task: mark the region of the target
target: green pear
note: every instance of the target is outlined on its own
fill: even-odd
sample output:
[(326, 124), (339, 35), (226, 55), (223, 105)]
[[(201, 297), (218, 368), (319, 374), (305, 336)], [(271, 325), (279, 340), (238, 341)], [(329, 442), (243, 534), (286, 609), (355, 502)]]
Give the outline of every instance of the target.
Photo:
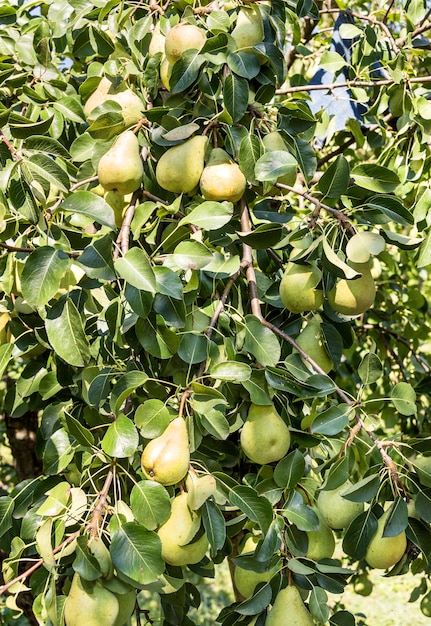
[(319, 529), (316, 531), (307, 531), (308, 546), (307, 549), (306, 557), (315, 561), (327, 558), (331, 558), (335, 549), (335, 538), (331, 529), (327, 524), (323, 516), (318, 508), (313, 508), (319, 520)]
[(279, 460), (284, 457), (289, 449), (291, 438), (289, 428), (277, 412), (274, 405), (259, 405), (251, 404), (249, 409), (247, 418), (242, 428), (240, 438), (242, 448), (247, 457), (254, 462), (263, 465)]
[(98, 179), (106, 191), (115, 190), (121, 194), (126, 195), (135, 191), (141, 186), (144, 171), (140, 153), (139, 143), (135, 134), (131, 131), (125, 131), (119, 135), (114, 143), (111, 147), (101, 158), (98, 165)]
[(314, 622), (311, 615), (303, 602), (300, 594), (298, 590), (295, 586), (288, 586), (278, 592), (272, 607), (269, 611), (266, 619), (265, 626), (280, 626), (287, 623), (290, 626), (313, 626)]
[(96, 89), (88, 99), (85, 104), (84, 109), (84, 114), (87, 120), (95, 108), (108, 100), (112, 100), (118, 103), (121, 107), (125, 125), (127, 127), (137, 123), (142, 118), (143, 104), (140, 98), (129, 88), (119, 90), (114, 88), (113, 83), (106, 77), (103, 76)]
[(366, 573), (362, 573), (355, 577), (353, 583), (353, 587), (356, 594), (363, 596), (369, 596), (372, 592), (373, 588), (373, 584)]
[(376, 288), (374, 280), (371, 274), (369, 262), (361, 264), (349, 262), (349, 266), (363, 274), (358, 279), (340, 279), (328, 294), (328, 300), (333, 310), (343, 315), (352, 316), (360, 315), (369, 309), (374, 303), (376, 292)]
[(262, 42), (264, 38), (264, 29), (262, 17), (258, 7), (254, 6), (249, 7), (241, 7), (238, 12), (236, 24), (231, 34), (236, 44), (238, 49), (247, 50), (257, 44)]
[[(258, 572), (244, 569), (239, 566), (235, 566), (234, 575), (234, 579), (235, 585), (240, 594), (245, 598), (251, 597), (257, 585), (262, 582), (268, 582), (274, 575), (275, 571)], [(240, 554), (254, 553), (254, 552), (259, 541), (259, 538), (253, 535), (249, 534), (242, 546), (240, 550)]]
[(378, 520), (378, 525), (376, 533), (371, 540), (366, 553), (365, 558), (370, 567), (378, 569), (388, 569), (397, 563), (401, 558), (405, 552), (407, 545), (406, 535), (404, 531), (395, 536), (387, 537), (383, 537), (384, 529), (390, 512), (389, 508)]
[(119, 602), (115, 594), (102, 586), (98, 581), (92, 582), (86, 582), (84, 587), (79, 575), (76, 572), (73, 577), (69, 594), (66, 599), (64, 607), (64, 617), (66, 626), (81, 626), (84, 624), (87, 626), (117, 626), (117, 620), (119, 613)]
[(190, 455), (188, 434), (186, 424), (182, 417), (178, 417), (171, 421), (163, 433), (148, 443), (143, 452), (141, 462), (143, 472), (148, 479), (154, 480), (164, 485), (174, 485), (184, 478), (189, 468), (190, 462)]
[(239, 167), (222, 148), (216, 148), (211, 151), (208, 162), (203, 171), (200, 180), (200, 189), (203, 196), (206, 200), (236, 202), (241, 198), (244, 193), (246, 185), (246, 179)]
[(346, 492), (353, 484), (349, 481), (346, 482), (334, 489), (320, 492), (317, 501), (318, 508), (329, 527), (333, 529), (338, 529), (347, 528), (350, 524), (364, 509), (364, 504), (361, 502), (352, 502), (343, 497), (343, 492)]
[(173, 64), (180, 58), (182, 53), (191, 49), (201, 50), (206, 41), (206, 36), (204, 31), (196, 25), (180, 22), (168, 31), (165, 41), (165, 54), (169, 62)]
[(151, 40), (149, 46), (148, 52), (149, 56), (153, 56), (159, 53), (164, 54), (165, 48), (165, 36), (161, 32), (160, 26), (160, 22), (157, 22), (154, 27)]
[(190, 138), (179, 145), (171, 147), (162, 155), (157, 164), (156, 171), (156, 178), (159, 185), (166, 190), (177, 193), (188, 193), (194, 190), (198, 184), (204, 168), (204, 162), (205, 150), (208, 140), (206, 136), (198, 135)]
[(290, 261), (286, 266), (280, 285), (280, 298), (284, 306), (290, 311), (294, 313), (300, 313), (306, 311), (312, 311), (318, 309), (323, 303), (323, 291), (317, 288), (322, 276), (320, 269), (316, 265), (308, 264), (301, 265)]
[(431, 487), (431, 456), (417, 455), (412, 464), (417, 474), (422, 485), (426, 487)]
[[(277, 131), (273, 131), (263, 136), (262, 141), (266, 151), (288, 151), (287, 146), (281, 134)], [(278, 178), (276, 183), (281, 183), (292, 187), (295, 184), (297, 176), (297, 168), (292, 166), (292, 170)], [(282, 195), (285, 193), (283, 189), (280, 189), (274, 186), (268, 191), (268, 195)]]
[(193, 539), (200, 528), (201, 524), (201, 514), (191, 511), (187, 502), (187, 493), (185, 491), (173, 499), (170, 516), (166, 522), (159, 528), (158, 533), (162, 546), (162, 556), (165, 561), (172, 565), (180, 566), (197, 563), (202, 560), (208, 548), (208, 540), (205, 533), (198, 538), (195, 542), (190, 543)]
[(334, 365), (333, 361), (326, 348), (323, 334), (321, 328), (322, 318), (317, 313), (309, 321), (296, 339), (297, 344), (302, 348), (307, 355), (320, 366), (322, 370), (326, 373), (333, 369)]

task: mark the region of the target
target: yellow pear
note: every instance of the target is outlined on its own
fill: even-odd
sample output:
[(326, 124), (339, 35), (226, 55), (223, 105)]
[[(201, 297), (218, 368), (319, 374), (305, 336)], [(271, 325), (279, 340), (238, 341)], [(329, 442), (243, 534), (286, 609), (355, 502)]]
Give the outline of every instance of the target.
[(163, 85), (169, 92), (170, 90), (170, 79), (172, 71), (172, 65), (165, 56), (161, 61), (160, 68), (160, 78)]
[(262, 465), (277, 461), (284, 457), (289, 449), (291, 440), (289, 428), (277, 412), (274, 405), (261, 405), (251, 404), (249, 409), (247, 418), (242, 428), (240, 438), (242, 450), (251, 461)]
[(241, 198), (244, 193), (246, 185), (246, 179), (239, 167), (222, 148), (216, 148), (211, 151), (208, 162), (203, 171), (200, 180), (200, 189), (203, 196), (206, 200), (236, 202)]
[(162, 155), (157, 164), (156, 171), (156, 178), (159, 185), (164, 189), (172, 192), (181, 193), (188, 193), (194, 190), (198, 184), (204, 167), (204, 162), (205, 150), (208, 140), (206, 136), (198, 135), (190, 138), (179, 145), (171, 147)]
[(171, 421), (163, 433), (158, 437), (150, 441), (144, 449), (141, 462), (143, 472), (148, 479), (154, 480), (164, 485), (174, 485), (184, 478), (189, 468), (190, 460), (189, 442), (186, 424), (182, 417), (178, 417)]
[[(281, 134), (277, 131), (273, 131), (263, 136), (262, 141), (266, 151), (288, 151), (287, 146)], [(292, 168), (292, 170), (278, 178), (276, 182), (291, 186), (295, 184), (297, 176), (297, 168)], [(268, 191), (268, 195), (282, 195), (285, 193), (283, 189), (280, 189), (274, 186)]]
[(84, 109), (84, 114), (87, 120), (92, 111), (98, 106), (108, 100), (112, 100), (118, 103), (122, 109), (122, 113), (126, 127), (130, 126), (137, 123), (141, 119), (144, 106), (138, 95), (133, 92), (130, 88), (124, 88), (120, 90), (116, 89), (111, 81), (106, 77), (103, 76), (96, 89), (88, 99), (85, 104)]
[(331, 529), (327, 524), (323, 516), (320, 512), (318, 508), (313, 508), (319, 520), (319, 529), (316, 531), (307, 531), (308, 546), (307, 549), (306, 557), (315, 561), (327, 558), (331, 558), (335, 549), (335, 538)]
[(198, 26), (181, 22), (169, 30), (166, 36), (165, 43), (165, 54), (169, 62), (173, 64), (180, 58), (182, 53), (190, 49), (200, 50), (206, 42), (206, 36), (204, 31), (200, 28)]
[(334, 364), (325, 346), (325, 342), (321, 328), (321, 324), (322, 320), (319, 314), (315, 314), (309, 321), (299, 335), (296, 340), (297, 343), (312, 360), (316, 362), (326, 374), (333, 369)]
[(298, 313), (306, 311), (312, 311), (318, 309), (323, 303), (323, 291), (317, 288), (322, 276), (320, 269), (316, 266), (311, 264), (300, 264), (289, 262), (286, 266), (280, 285), (280, 297), (283, 304), (288, 310), (294, 313)]
[(417, 455), (412, 464), (418, 476), (421, 483), (426, 487), (431, 487), (431, 456), (427, 457), (422, 455)]
[(295, 586), (288, 586), (278, 592), (272, 607), (269, 611), (266, 619), (265, 626), (280, 626), (287, 623), (290, 626), (314, 626), (314, 622), (311, 615), (303, 602), (300, 594), (298, 590)]
[(238, 12), (236, 24), (231, 34), (236, 44), (238, 49), (246, 50), (263, 41), (264, 37), (264, 29), (262, 17), (258, 8), (254, 6), (249, 7), (241, 7)]
[(334, 310), (343, 315), (354, 316), (362, 314), (370, 308), (374, 303), (376, 292), (376, 288), (375, 283), (370, 271), (370, 267), (369, 263), (357, 264), (349, 261), (351, 267), (362, 273), (360, 277), (356, 279), (340, 279), (332, 290), (328, 294), (328, 299), (329, 303)]
[(76, 572), (73, 577), (69, 594), (66, 599), (64, 607), (64, 617), (66, 626), (81, 626), (84, 624), (87, 626), (116, 626), (119, 613), (119, 602), (115, 594), (105, 588), (98, 582), (86, 582), (84, 587), (79, 575)]
[(378, 525), (376, 533), (371, 540), (366, 553), (365, 559), (370, 567), (378, 569), (388, 569), (397, 563), (401, 558), (405, 552), (407, 545), (406, 535), (404, 531), (397, 535), (392, 537), (383, 537), (384, 528), (391, 510), (386, 510), (378, 520)]
[(347, 491), (352, 485), (351, 481), (347, 481), (335, 489), (320, 492), (317, 501), (318, 508), (329, 527), (333, 529), (338, 529), (347, 528), (350, 524), (364, 509), (364, 504), (361, 502), (353, 502), (348, 500), (342, 496), (343, 492)]
[(174, 498), (172, 505), (170, 516), (166, 522), (159, 528), (158, 532), (162, 545), (162, 556), (165, 561), (172, 565), (180, 566), (197, 563), (202, 560), (208, 548), (208, 540), (205, 533), (200, 536), (195, 542), (190, 543), (194, 538), (200, 528), (201, 522), (201, 514), (191, 511), (187, 502), (187, 493), (184, 492)]
[(135, 191), (141, 186), (144, 171), (140, 153), (139, 143), (135, 134), (131, 131), (125, 131), (119, 135), (114, 143), (111, 147), (101, 158), (98, 165), (98, 179), (106, 191), (115, 190), (121, 194), (126, 195)]
[[(248, 570), (244, 569), (239, 566), (235, 566), (234, 575), (234, 579), (235, 585), (240, 594), (245, 598), (251, 597), (257, 585), (262, 582), (267, 582), (274, 576), (275, 570), (258, 573), (252, 570)], [(240, 551), (240, 554), (254, 553), (260, 538), (250, 534), (246, 539)]]

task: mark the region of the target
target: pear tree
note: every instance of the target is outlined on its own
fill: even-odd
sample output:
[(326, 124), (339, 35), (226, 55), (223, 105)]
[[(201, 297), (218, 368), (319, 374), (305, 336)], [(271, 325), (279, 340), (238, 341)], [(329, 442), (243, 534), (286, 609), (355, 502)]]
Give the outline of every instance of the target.
[[(370, 595), (374, 570), (390, 579), (410, 573), (416, 582), (408, 612), (431, 615), (431, 448), (430, 403), (431, 142), (430, 15), (426, 0), (404, 3), (274, 0), (110, 0), (3, 0), (0, 7), (0, 442), (0, 623), (51, 626), (144, 624), (248, 626), (294, 625), (352, 626), (363, 622), (349, 605), (347, 591)], [(231, 583), (211, 616), (203, 614), (217, 574), (227, 571)]]

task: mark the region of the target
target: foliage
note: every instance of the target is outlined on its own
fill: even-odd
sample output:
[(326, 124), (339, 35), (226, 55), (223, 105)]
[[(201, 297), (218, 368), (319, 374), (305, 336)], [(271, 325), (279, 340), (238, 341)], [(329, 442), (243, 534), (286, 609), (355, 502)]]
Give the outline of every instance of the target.
[[(389, 575), (411, 571), (419, 577), (416, 598), (428, 610), (431, 539), (431, 475), (415, 471), (415, 457), (430, 452), (430, 352), (428, 271), (431, 263), (430, 164), (429, 18), (425, 1), (392, 3), (387, 11), (359, 0), (328, 10), (317, 1), (244, 2), (132, 1), (5, 0), (0, 8), (0, 281), (0, 361), (4, 414), (14, 421), (36, 411), (39, 417), (36, 448), (44, 470), (14, 483), (8, 466), (1, 475), (9, 480), (0, 499), (0, 540), (6, 605), (17, 615), (20, 593), (30, 590), (38, 623), (62, 624), (62, 607), (75, 571), (87, 582), (107, 577), (90, 548), (89, 537), (102, 536), (112, 559), (118, 593), (144, 589), (160, 594), (160, 611), (166, 625), (189, 625), (188, 609), (200, 603), (199, 585), (192, 584), (186, 568), (165, 563), (157, 530), (168, 520), (173, 495), (186, 490), (201, 532), (209, 538), (207, 557), (187, 567), (198, 576), (212, 577), (219, 563), (232, 558), (247, 571), (275, 570), (273, 578), (220, 612), (220, 624), (246, 624), (259, 613), (258, 626), (287, 580), (299, 588), (316, 623), (354, 624), (352, 614), (329, 607), (327, 592), (341, 594), (349, 581), (369, 568), (364, 558), (383, 508), (390, 509), (385, 535), (407, 534), (407, 550)], [(210, 146), (223, 148), (247, 178), (246, 192), (238, 202), (204, 200), (198, 188), (187, 194), (168, 192), (157, 183), (156, 164), (168, 149), (204, 133)], [(289, 313), (280, 300), (279, 287), (287, 262), (319, 268), (323, 303), (319, 308), (324, 345), (334, 365), (328, 374), (295, 341), (313, 312)], [(98, 185), (97, 165), (119, 134), (130, 127), (138, 137), (144, 169), (143, 184), (125, 203), (120, 219)], [(314, 507), (319, 491), (333, 490), (350, 480), (347, 499), (366, 506), (341, 535), (346, 559), (307, 559), (307, 533), (319, 529)], [(190, 473), (180, 484), (166, 486), (145, 477), (141, 467), (141, 452), (177, 415), (186, 419), (191, 455)], [(286, 456), (266, 465), (250, 462), (241, 450), (240, 433), (251, 405), (272, 406), (290, 428), (291, 446)], [(371, 258), (376, 291), (374, 306), (354, 318), (339, 315), (328, 303), (328, 294), (339, 279), (352, 281), (361, 274), (346, 261), (364, 264)], [(199, 27), (207, 37), (203, 48), (185, 50), (161, 82), (163, 52), (155, 43), (181, 20)], [(139, 121), (126, 120), (119, 102), (108, 98), (87, 114), (83, 107), (103, 76), (110, 78), (117, 92), (129, 87), (143, 103)], [(243, 9), (257, 11), (265, 28), (259, 41), (238, 51), (233, 33)], [(240, 540), (248, 531), (260, 538), (254, 555), (238, 557)], [(285, 148), (270, 150), (262, 139), (277, 129)]]

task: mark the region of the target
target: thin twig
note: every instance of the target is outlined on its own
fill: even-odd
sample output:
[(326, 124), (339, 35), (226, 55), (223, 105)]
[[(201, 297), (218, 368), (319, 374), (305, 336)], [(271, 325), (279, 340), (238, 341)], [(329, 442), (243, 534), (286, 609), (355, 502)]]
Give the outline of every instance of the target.
[[(392, 79), (384, 79), (373, 81), (369, 81), (354, 79), (350, 81), (336, 82), (325, 84), (309, 84), (301, 86), (288, 87), (284, 87), (276, 90), (276, 94), (281, 95), (311, 91), (322, 90), (333, 91), (339, 88), (348, 87), (377, 87), (398, 84)], [(410, 78), (406, 76), (405, 81), (409, 83), (418, 84), (423, 84), (431, 82), (431, 76), (415, 77)]]
[(99, 493), (96, 506), (93, 508), (91, 519), (86, 528), (86, 531), (89, 533), (90, 537), (98, 536), (99, 534), (103, 512), (106, 506), (107, 497), (114, 477), (114, 469), (111, 468), (106, 476), (104, 484), (102, 489)]

